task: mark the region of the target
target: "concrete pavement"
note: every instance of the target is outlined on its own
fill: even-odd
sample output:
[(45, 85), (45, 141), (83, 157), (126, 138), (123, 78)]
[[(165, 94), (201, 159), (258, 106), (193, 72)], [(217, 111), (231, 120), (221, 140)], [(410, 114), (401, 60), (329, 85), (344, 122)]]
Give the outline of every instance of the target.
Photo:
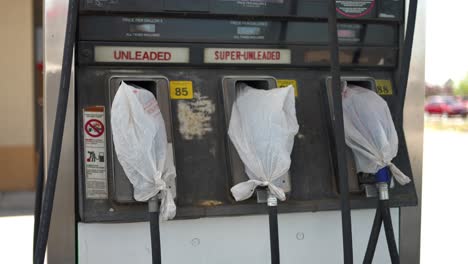
[(426, 129), (424, 143), (424, 159), (423, 180), (422, 211), (421, 264), (458, 263), (468, 263), (468, 258), (466, 252), (466, 240), (468, 236), (468, 215), (467, 211), (468, 195), (468, 133)]
[[(425, 129), (423, 192), (422, 199), (422, 237), (421, 264), (460, 263), (465, 263), (467, 259), (465, 250), (468, 233), (468, 215), (466, 211), (468, 200), (468, 133), (454, 131)], [(31, 263), (32, 259), (32, 243), (33, 215), (20, 216), (26, 214), (32, 214), (34, 194), (30, 193), (17, 194), (11, 193), (0, 193), (0, 221), (0, 263), (16, 264)]]

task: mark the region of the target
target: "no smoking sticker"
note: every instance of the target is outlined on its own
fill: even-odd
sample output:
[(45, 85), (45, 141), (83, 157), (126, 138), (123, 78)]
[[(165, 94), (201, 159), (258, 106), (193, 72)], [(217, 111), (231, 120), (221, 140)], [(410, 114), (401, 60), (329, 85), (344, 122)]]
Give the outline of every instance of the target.
[(92, 119), (88, 121), (87, 122), (85, 125), (85, 131), (89, 136), (94, 137), (100, 137), (104, 132), (104, 127), (103, 123), (99, 120), (95, 119)]
[(88, 199), (108, 199), (107, 162), (106, 137), (105, 132), (105, 110), (104, 106), (93, 106), (91, 107), (87, 107), (83, 109), (83, 136), (84, 154), (83, 152), (85, 177), (86, 197)]

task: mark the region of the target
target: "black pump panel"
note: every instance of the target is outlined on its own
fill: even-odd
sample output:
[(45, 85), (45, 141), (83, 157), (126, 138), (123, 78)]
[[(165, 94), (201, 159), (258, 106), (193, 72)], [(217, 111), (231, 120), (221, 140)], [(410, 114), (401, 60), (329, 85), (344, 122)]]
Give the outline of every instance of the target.
[[(330, 95), (330, 53), (328, 43), (327, 0), (196, 0), (122, 0), (118, 1), (80, 1), (80, 9), (76, 51), (76, 118), (78, 154), (76, 160), (80, 216), (83, 222), (127, 222), (147, 220), (147, 205), (133, 200), (133, 189), (114, 154), (110, 118), (113, 97), (122, 81), (151, 91), (157, 99), (163, 115), (177, 175), (174, 183), (170, 183), (177, 207), (176, 219), (257, 214), (266, 213), (266, 205), (257, 203), (256, 196), (237, 203), (229, 190), (236, 184), (247, 179), (244, 166), (230, 140), (228, 134), (232, 105), (236, 98), (236, 91), (246, 85), (258, 89), (269, 89), (293, 85), (295, 89), (295, 102), (299, 131), (295, 138), (289, 172), (276, 183), (287, 191), (287, 200), (278, 204), (279, 213), (336, 210), (340, 208), (340, 190), (338, 186), (336, 151), (347, 151), (350, 199), (352, 208), (373, 208), (377, 201), (367, 197), (361, 174), (357, 174), (351, 151), (345, 146), (335, 146), (331, 119), (339, 112)], [(392, 115), (402, 113), (398, 98), (400, 92), (396, 86), (404, 33), (404, 1), (400, 0), (340, 1), (338, 17), (339, 56), (343, 81), (376, 91), (388, 104)], [(86, 168), (84, 158), (83, 109), (98, 105), (105, 113), (107, 163), (106, 172), (109, 195), (92, 199), (86, 196)], [(410, 206), (418, 203), (414, 183), (403, 186), (396, 184), (391, 191), (391, 206)], [(392, 162), (407, 175), (413, 177), (402, 124), (395, 122), (399, 138), (399, 152)], [(359, 2), (359, 9), (349, 9), (353, 2)]]

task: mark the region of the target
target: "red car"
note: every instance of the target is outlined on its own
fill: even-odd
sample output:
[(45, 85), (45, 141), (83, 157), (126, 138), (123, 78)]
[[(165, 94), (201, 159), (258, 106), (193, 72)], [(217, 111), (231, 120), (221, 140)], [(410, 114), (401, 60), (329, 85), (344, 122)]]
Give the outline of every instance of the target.
[(453, 96), (432, 96), (427, 99), (425, 107), (425, 112), (429, 114), (436, 114), (450, 116), (461, 115), (459, 116), (466, 117), (468, 112), (464, 105)]

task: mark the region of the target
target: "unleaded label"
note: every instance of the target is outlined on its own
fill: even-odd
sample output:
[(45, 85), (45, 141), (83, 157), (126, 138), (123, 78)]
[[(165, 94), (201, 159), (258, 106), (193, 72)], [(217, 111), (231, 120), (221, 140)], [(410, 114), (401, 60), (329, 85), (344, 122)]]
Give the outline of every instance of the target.
[(189, 48), (149, 47), (132, 47), (110, 46), (95, 46), (95, 62), (111, 62), (134, 63), (189, 63)]

